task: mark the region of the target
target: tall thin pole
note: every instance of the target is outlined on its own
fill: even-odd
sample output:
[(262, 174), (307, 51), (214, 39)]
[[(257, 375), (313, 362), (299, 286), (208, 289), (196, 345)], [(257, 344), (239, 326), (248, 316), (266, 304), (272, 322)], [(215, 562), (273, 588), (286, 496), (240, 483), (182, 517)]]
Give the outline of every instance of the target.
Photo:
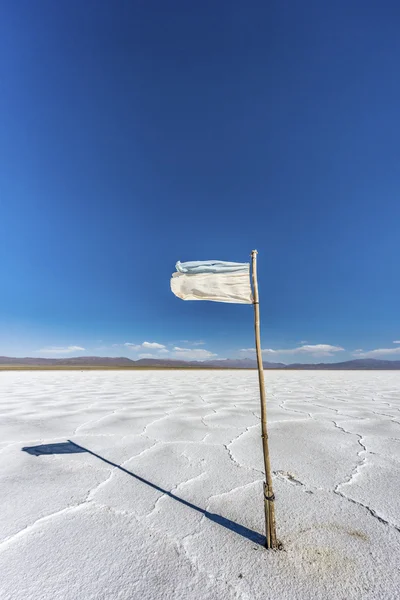
[(260, 321), (259, 300), (257, 276), (257, 250), (253, 250), (251, 254), (252, 260), (252, 274), (254, 303), (255, 325), (255, 339), (258, 369), (261, 407), (261, 422), (264, 465), (266, 480), (264, 484), (264, 504), (266, 535), (266, 548), (277, 548), (276, 528), (274, 502), (275, 499), (273, 490), (268, 441), (267, 422), (266, 397), (264, 375), (260, 336)]

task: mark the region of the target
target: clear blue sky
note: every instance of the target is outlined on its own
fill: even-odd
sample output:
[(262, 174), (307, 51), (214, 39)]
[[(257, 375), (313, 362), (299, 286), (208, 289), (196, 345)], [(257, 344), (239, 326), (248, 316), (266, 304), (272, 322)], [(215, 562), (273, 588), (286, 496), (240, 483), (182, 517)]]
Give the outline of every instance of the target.
[[(225, 357), (249, 355), (254, 344), (252, 306), (180, 301), (170, 293), (169, 279), (177, 260), (217, 259), (244, 262), (253, 248), (258, 248), (263, 342), (268, 357), (285, 361), (345, 360), (355, 354), (396, 358), (400, 352), (400, 288), (399, 265), (400, 233), (400, 6), (398, 2), (249, 1), (141, 1), (9, 0), (3, 5), (0, 23), (1, 115), (0, 150), (0, 241), (1, 247), (0, 354), (18, 356), (125, 355), (158, 354), (204, 358), (210, 353)], [(326, 353), (327, 348), (298, 348), (318, 345), (344, 348)], [(158, 343), (165, 349), (147, 346), (142, 342)]]

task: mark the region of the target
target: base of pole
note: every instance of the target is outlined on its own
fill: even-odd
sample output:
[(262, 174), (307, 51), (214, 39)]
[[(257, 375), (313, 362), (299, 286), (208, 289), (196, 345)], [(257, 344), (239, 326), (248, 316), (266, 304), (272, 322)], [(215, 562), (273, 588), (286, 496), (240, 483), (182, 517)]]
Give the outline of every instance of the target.
[(264, 486), (264, 509), (265, 515), (266, 537), (266, 548), (270, 549), (276, 549), (278, 544), (277, 539), (276, 533), (275, 514), (275, 510), (274, 503), (275, 497), (272, 490), (265, 481)]
[(270, 546), (267, 546), (267, 543), (264, 544), (264, 548), (268, 550), (279, 551), (285, 550), (284, 549), (283, 543), (277, 540), (275, 545), (274, 547)]

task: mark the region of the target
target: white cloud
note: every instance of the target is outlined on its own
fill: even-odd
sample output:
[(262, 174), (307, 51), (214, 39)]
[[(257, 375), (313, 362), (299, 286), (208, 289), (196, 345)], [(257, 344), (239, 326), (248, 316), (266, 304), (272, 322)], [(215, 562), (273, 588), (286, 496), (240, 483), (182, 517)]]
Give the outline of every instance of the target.
[(144, 348), (159, 349), (165, 349), (165, 345), (157, 343), (158, 342), (148, 342), (146, 341), (142, 343), (142, 347)]
[[(146, 341), (140, 344), (136, 344), (129, 342), (123, 344), (126, 348), (135, 352), (143, 351), (137, 356), (140, 358), (166, 358), (184, 360), (196, 360), (203, 361), (217, 356), (217, 354), (202, 348), (189, 348), (176, 346), (172, 348), (168, 348), (163, 344), (156, 342), (148, 342)], [(203, 344), (202, 340), (195, 343), (192, 342), (193, 345)], [(149, 350), (154, 352), (150, 353), (149, 354)]]
[[(327, 344), (316, 344), (314, 345), (303, 345), (298, 347), (285, 349), (263, 349), (263, 355), (289, 354), (309, 354), (321, 356), (332, 356), (334, 352), (344, 351), (344, 348)], [(246, 349), (241, 349), (240, 352), (249, 354), (251, 353), (255, 353), (255, 348), (248, 348)]]
[(169, 359), (181, 360), (190, 361), (194, 360), (198, 361), (202, 361), (218, 356), (216, 354), (204, 349), (195, 348), (195, 349), (175, 347), (170, 351), (167, 349), (155, 349), (158, 351), (155, 353), (140, 353), (137, 358), (168, 358), (164, 355), (168, 354)]
[(400, 354), (400, 347), (395, 347), (391, 348), (384, 349), (386, 348), (374, 349), (369, 351), (355, 350), (352, 355), (359, 358), (368, 358), (379, 357), (387, 355), (396, 355)]
[(395, 340), (397, 341), (393, 341), (394, 344), (400, 344), (400, 340)]
[(315, 345), (303, 345), (297, 348), (293, 349), (295, 353), (306, 353), (329, 354), (341, 351), (344, 351), (344, 348), (339, 346), (335, 346), (327, 344), (317, 344)]
[(164, 351), (166, 349), (165, 345), (157, 343), (158, 342), (149, 342), (145, 341), (141, 344), (136, 344), (128, 342), (124, 343), (123, 345), (133, 351), (137, 351), (143, 349), (155, 349)]
[(211, 352), (205, 349), (198, 349), (200, 348), (193, 349), (177, 347), (174, 347), (174, 358), (178, 358), (184, 360), (196, 360), (203, 361), (217, 356), (217, 354)]
[(78, 352), (83, 351), (85, 351), (85, 348), (78, 346), (59, 347), (53, 346), (54, 347), (43, 348), (39, 350), (35, 351), (38, 353), (53, 354), (65, 354)]

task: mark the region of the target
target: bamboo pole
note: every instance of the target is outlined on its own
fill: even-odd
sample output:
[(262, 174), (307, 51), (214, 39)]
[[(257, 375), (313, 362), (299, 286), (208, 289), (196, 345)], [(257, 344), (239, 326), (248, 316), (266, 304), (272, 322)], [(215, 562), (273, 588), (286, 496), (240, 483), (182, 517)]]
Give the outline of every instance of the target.
[(266, 398), (264, 375), (260, 336), (260, 323), (259, 300), (257, 276), (257, 250), (253, 250), (251, 254), (252, 261), (253, 300), (255, 320), (255, 339), (259, 381), (261, 408), (261, 421), (263, 453), (265, 474), (266, 480), (264, 484), (264, 504), (266, 535), (266, 548), (277, 548), (278, 544), (276, 536), (276, 529), (273, 487), (269, 453), (267, 425)]

